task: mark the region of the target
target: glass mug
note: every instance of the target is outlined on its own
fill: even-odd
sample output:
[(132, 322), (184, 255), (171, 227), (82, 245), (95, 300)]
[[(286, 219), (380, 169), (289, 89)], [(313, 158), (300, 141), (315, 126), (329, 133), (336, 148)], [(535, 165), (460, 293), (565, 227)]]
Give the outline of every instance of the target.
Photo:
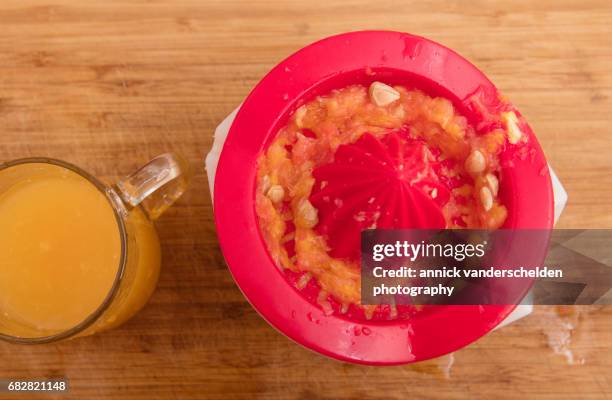
[(180, 156), (164, 153), (113, 186), (107, 186), (83, 170), (66, 162), (44, 158), (23, 159), (0, 164), (0, 339), (18, 343), (46, 343), (79, 336), (84, 336), (116, 327), (128, 320), (144, 306), (155, 289), (160, 271), (161, 253), (159, 241), (153, 222), (184, 193), (189, 183), (189, 166)]

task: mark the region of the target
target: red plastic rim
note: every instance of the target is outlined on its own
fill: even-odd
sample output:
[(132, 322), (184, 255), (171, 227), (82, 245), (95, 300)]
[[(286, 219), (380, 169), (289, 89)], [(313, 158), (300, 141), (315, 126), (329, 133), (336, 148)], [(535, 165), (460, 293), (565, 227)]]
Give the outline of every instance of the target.
[[(278, 64), (253, 90), (243, 104), (231, 128), (221, 155), (215, 181), (214, 212), (221, 248), (234, 279), (252, 305), (270, 324), (295, 341), (319, 353), (345, 361), (375, 365), (403, 364), (432, 358), (454, 351), (482, 337), (505, 319), (516, 306), (439, 306), (432, 312), (420, 314), (409, 320), (377, 322), (352, 321), (337, 315), (326, 316), (321, 309), (304, 298), (286, 279), (270, 258), (258, 228), (254, 202), (256, 159), (295, 109), (317, 95), (355, 83), (367, 84), (375, 80), (417, 88), (431, 95), (447, 97), (469, 120), (475, 118), (465, 101), (474, 93), (497, 93), (496, 88), (476, 67), (453, 51), (432, 41), (405, 33), (382, 31), (361, 31), (334, 36), (309, 45)], [(529, 161), (512, 163), (502, 171), (503, 189), (500, 196), (510, 211), (505, 228), (551, 228), (553, 221), (553, 193), (545, 157), (532, 131), (527, 129), (532, 152)], [(501, 157), (508, 160), (517, 159), (509, 149)]]

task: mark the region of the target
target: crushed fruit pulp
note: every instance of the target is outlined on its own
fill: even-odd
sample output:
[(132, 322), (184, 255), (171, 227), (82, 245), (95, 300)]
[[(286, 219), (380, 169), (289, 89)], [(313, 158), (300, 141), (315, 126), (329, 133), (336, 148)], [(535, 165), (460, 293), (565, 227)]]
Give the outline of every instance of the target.
[[(504, 126), (502, 113), (509, 107), (500, 107), (499, 113), (487, 111), (486, 125), (483, 121), (475, 128), (457, 111), (448, 99), (429, 96), (420, 91), (398, 86), (383, 85), (387, 91), (392, 90), (400, 94), (398, 99), (382, 105), (372, 97), (373, 86), (352, 85), (317, 98), (299, 107), (258, 160), (256, 195), (256, 209), (260, 230), (272, 258), (279, 267), (299, 278), (294, 280), (299, 289), (305, 288), (313, 277), (320, 290), (315, 299), (326, 313), (345, 312), (351, 307), (361, 310), (367, 319), (379, 314), (380, 306), (360, 306), (360, 263), (355, 257), (355, 232), (370, 228), (499, 228), (507, 218), (507, 210), (499, 199), (501, 165), (498, 156), (509, 143), (509, 129), (515, 141), (517, 124)], [(398, 210), (378, 198), (390, 182), (417, 200), (402, 219), (397, 217)], [(398, 318), (398, 310), (392, 305), (386, 308), (386, 318)], [(427, 214), (439, 213), (439, 217), (418, 221), (425, 205)], [(482, 106), (476, 95), (471, 104), (477, 108)], [(375, 162), (377, 158), (388, 157), (389, 162)], [(357, 151), (361, 156), (346, 156)], [(376, 173), (368, 175), (364, 167)], [(396, 191), (386, 197), (397, 197)], [(360, 163), (360, 157), (369, 159)]]

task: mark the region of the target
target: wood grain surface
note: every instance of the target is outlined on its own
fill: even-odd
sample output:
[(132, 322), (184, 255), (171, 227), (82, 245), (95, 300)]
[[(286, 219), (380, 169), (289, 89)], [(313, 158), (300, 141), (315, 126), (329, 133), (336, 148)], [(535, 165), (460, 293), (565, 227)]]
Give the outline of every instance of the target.
[(280, 60), (310, 42), (332, 34), (359, 29), (391, 29), (421, 34), (451, 47), (478, 65), (520, 109), (536, 132), (549, 159), (569, 192), (570, 201), (559, 227), (612, 227), (612, 4), (608, 0), (438, 1), (284, 1), (172, 0), (60, 1), (3, 0), (0, 4), (0, 161), (41, 154), (74, 162), (110, 182), (158, 154), (170, 150), (185, 153), (197, 172), (191, 190), (157, 223), (163, 246), (163, 271), (158, 289), (145, 309), (124, 327), (94, 337), (30, 348), (0, 343), (0, 378), (67, 376), (72, 382), (72, 399), (275, 399), (538, 398), (612, 399), (612, 308), (538, 308), (532, 316), (491, 334), (450, 357), (411, 366), (384, 368), (354, 366), (330, 360), (299, 347), (266, 324), (247, 303), (231, 279), (218, 247), (203, 160), (210, 146), (214, 127), (241, 102), (258, 80)]

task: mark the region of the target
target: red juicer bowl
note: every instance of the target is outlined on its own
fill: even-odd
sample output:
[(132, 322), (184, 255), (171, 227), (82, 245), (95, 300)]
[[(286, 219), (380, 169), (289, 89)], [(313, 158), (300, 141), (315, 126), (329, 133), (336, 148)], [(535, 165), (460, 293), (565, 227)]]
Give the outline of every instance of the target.
[[(478, 68), (450, 49), (424, 38), (405, 33), (385, 31), (362, 31), (337, 35), (309, 45), (287, 58), (270, 71), (253, 90), (240, 108), (223, 147), (215, 177), (214, 210), (220, 245), (234, 279), (252, 305), (270, 324), (295, 341), (317, 352), (344, 361), (374, 365), (390, 365), (410, 363), (435, 357), (454, 351), (480, 338), (502, 322), (514, 309), (516, 305), (496, 305), (436, 306), (409, 319), (386, 321), (366, 321), (336, 314), (326, 315), (318, 305), (289, 283), (285, 275), (272, 261), (260, 234), (255, 207), (256, 160), (298, 107), (319, 95), (354, 84), (369, 85), (373, 80), (419, 89), (431, 96), (445, 97), (475, 126), (482, 122), (480, 114), (471, 107), (467, 99), (476, 94), (493, 108), (498, 95), (497, 89)], [(501, 154), (502, 168), (500, 199), (509, 211), (504, 229), (551, 229), (553, 222), (553, 193), (546, 159), (531, 129), (525, 125), (522, 130), (528, 137), (530, 157), (520, 157), (515, 147), (510, 146)]]

